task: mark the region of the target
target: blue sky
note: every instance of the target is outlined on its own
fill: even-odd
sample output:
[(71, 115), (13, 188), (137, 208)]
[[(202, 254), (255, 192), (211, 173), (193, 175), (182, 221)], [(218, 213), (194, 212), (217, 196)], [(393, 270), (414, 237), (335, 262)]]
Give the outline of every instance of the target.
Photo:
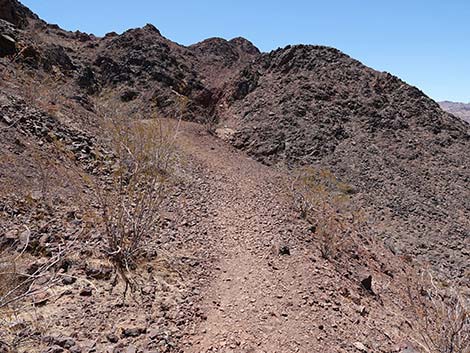
[(58, 24), (65, 29), (82, 31), (101, 35), (111, 31), (122, 32), (127, 29), (152, 23), (169, 39), (187, 45), (215, 36), (229, 39), (238, 36), (246, 37), (262, 50), (267, 51), (290, 44), (321, 44), (335, 47), (375, 69), (391, 72), (419, 88), (436, 100), (470, 101), (470, 0), (373, 0), (292, 0), (288, 1), (266, 0), (178, 0), (79, 0), (22, 0), (23, 3), (49, 22)]

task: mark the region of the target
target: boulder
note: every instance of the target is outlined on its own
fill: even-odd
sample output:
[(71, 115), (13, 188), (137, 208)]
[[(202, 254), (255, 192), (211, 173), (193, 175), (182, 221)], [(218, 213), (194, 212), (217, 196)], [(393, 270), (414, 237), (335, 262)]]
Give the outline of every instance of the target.
[(78, 83), (79, 87), (85, 90), (87, 94), (93, 94), (98, 92), (99, 90), (99, 84), (94, 72), (90, 67), (84, 67), (80, 72), (79, 76), (77, 80), (77, 85)]
[(28, 23), (28, 19), (32, 18), (37, 19), (39, 18), (34, 14), (27, 8), (20, 3), (19, 1), (15, 0), (0, 0), (0, 18), (11, 23), (19, 28), (23, 28), (27, 27)]
[(5, 34), (0, 34), (0, 57), (3, 57), (15, 54), (16, 52), (16, 41), (11, 37)]

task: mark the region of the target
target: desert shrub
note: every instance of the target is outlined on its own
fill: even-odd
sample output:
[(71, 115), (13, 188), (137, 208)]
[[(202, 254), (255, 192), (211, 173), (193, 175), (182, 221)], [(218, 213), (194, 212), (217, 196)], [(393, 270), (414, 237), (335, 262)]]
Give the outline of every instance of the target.
[(312, 167), (306, 167), (296, 170), (293, 174), (291, 190), (295, 208), (300, 212), (301, 217), (308, 221), (311, 225), (320, 242), (320, 250), (323, 257), (327, 259), (335, 255), (341, 247), (348, 239), (348, 235), (356, 229), (360, 219), (358, 210), (354, 210), (350, 202), (351, 187), (340, 181), (328, 170), (316, 169)]
[(2, 302), (8, 302), (9, 297), (17, 294), (20, 290), (13, 290), (19, 285), (21, 281), (21, 277), (17, 269), (17, 264), (16, 257), (10, 254), (6, 254), (2, 251), (2, 256), (0, 260), (0, 307)]
[(424, 352), (429, 353), (470, 353), (470, 299), (462, 294), (458, 289), (447, 286), (438, 286), (429, 272), (419, 283), (413, 286), (408, 285), (408, 298), (411, 306), (410, 310), (413, 318), (411, 325), (413, 342)]
[(23, 312), (20, 319), (17, 313), (10, 310), (2, 310), (0, 313), (0, 352), (5, 353), (20, 353), (40, 351), (45, 351), (47, 350), (39, 335), (47, 333), (47, 327), (40, 316), (33, 310), (29, 311), (27, 314)]
[[(0, 292), (0, 309), (6, 308), (10, 310), (15, 307), (22, 307), (38, 296), (47, 295), (50, 289), (60, 282), (63, 275), (61, 265), (64, 260), (89, 233), (90, 225), (82, 209), (80, 222), (71, 224), (69, 212), (64, 212), (64, 205), (84, 205), (78, 184), (81, 180), (72, 180), (64, 164), (63, 153), (59, 149), (43, 151), (35, 147), (31, 147), (19, 157), (7, 153), (0, 164), (6, 170), (0, 181), (4, 187), (0, 191), (0, 218), (4, 221), (0, 225)], [(46, 243), (39, 240), (44, 234), (48, 234)]]
[(81, 237), (87, 230), (85, 224), (81, 228), (72, 233), (67, 241), (62, 241), (48, 257), (44, 257), (39, 261), (34, 262), (27, 252), (31, 238), (31, 232), (27, 226), (25, 226), (26, 237), (20, 251), (15, 248), (15, 243), (0, 250), (0, 309), (16, 304), (22, 303), (25, 299), (34, 297), (39, 294), (43, 294), (56, 285), (63, 277), (61, 266), (64, 259)]
[(219, 122), (217, 117), (216, 115), (212, 115), (212, 116), (206, 118), (203, 123), (204, 127), (204, 128), (209, 135), (211, 135), (215, 136), (216, 134), (217, 127)]
[(105, 120), (105, 127), (108, 138), (106, 142), (112, 152), (113, 156), (110, 167), (110, 175), (104, 188), (96, 188), (96, 193), (101, 210), (108, 247), (108, 253), (119, 272), (126, 282), (126, 288), (130, 282), (126, 273), (136, 267), (136, 262), (145, 246), (145, 240), (153, 236), (157, 231), (159, 217), (158, 212), (165, 197), (168, 183), (172, 174), (171, 170), (175, 159), (175, 140), (178, 127), (178, 122), (164, 124), (162, 120), (157, 119), (147, 120), (135, 120), (123, 118), (118, 118), (114, 116)]

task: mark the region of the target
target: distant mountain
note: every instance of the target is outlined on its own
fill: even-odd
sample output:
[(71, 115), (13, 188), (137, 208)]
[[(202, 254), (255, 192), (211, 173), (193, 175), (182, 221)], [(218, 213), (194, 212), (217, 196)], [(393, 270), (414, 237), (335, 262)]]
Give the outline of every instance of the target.
[(440, 105), (442, 109), (459, 117), (468, 122), (470, 122), (470, 103), (466, 103), (447, 101), (442, 101), (444, 102), (439, 102), (439, 106)]

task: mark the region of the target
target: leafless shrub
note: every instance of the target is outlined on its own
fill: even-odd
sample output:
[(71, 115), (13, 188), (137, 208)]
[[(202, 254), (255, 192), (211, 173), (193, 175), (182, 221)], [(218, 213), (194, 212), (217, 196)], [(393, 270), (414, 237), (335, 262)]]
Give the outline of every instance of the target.
[[(42, 233), (51, 224), (62, 225), (65, 219), (58, 215), (60, 200), (53, 195), (61, 193), (55, 189), (59, 185), (50, 179), (53, 174), (56, 179), (70, 179), (57, 166), (55, 162), (49, 161), (41, 154), (39, 150), (33, 149), (27, 158), (34, 166), (36, 171), (35, 177), (28, 183), (26, 177), (22, 178), (24, 167), (17, 158), (8, 158), (8, 169), (15, 171), (15, 181), (7, 175), (1, 180), (5, 188), (0, 192), (1, 208), (1, 216), (6, 220), (0, 227), (0, 231), (6, 235), (8, 230), (11, 234), (0, 240), (0, 309), (21, 303), (32, 297), (45, 293), (61, 279), (59, 264), (70, 254), (71, 250), (88, 232), (90, 224), (82, 218), (81, 227), (66, 233), (62, 231), (55, 234), (53, 243), (47, 246), (39, 245), (37, 235)], [(67, 181), (67, 187), (71, 190), (67, 200), (75, 204), (81, 195), (71, 181)], [(34, 257), (41, 254), (40, 258)]]
[(72, 239), (63, 244), (58, 244), (51, 257), (45, 258), (40, 262), (34, 264), (27, 269), (21, 268), (20, 263), (29, 245), (31, 233), (28, 227), (25, 226), (27, 233), (24, 246), (20, 253), (11, 252), (11, 248), (4, 249), (0, 254), (0, 309), (9, 306), (14, 303), (19, 303), (23, 301), (27, 298), (35, 297), (39, 294), (45, 293), (62, 279), (58, 264), (62, 261), (73, 246), (78, 238), (83, 234), (85, 227), (83, 227), (72, 235)]
[(16, 353), (19, 352), (30, 352), (33, 347), (37, 349), (41, 346), (40, 337), (37, 333), (43, 333), (47, 330), (38, 316), (34, 307), (27, 313), (24, 311), (20, 313), (10, 310), (5, 310), (1, 311), (0, 322), (0, 352)]
[(470, 299), (462, 295), (456, 288), (448, 287), (441, 287), (436, 284), (431, 274), (429, 272), (416, 287), (408, 286), (408, 298), (411, 305), (411, 311), (413, 315), (412, 328), (412, 336), (415, 343), (420, 347), (423, 352), (430, 353), (470, 353)]
[[(85, 223), (81, 228), (68, 235), (68, 239), (56, 243), (50, 250), (50, 254), (46, 257), (36, 258), (30, 254), (30, 247), (32, 240), (32, 233), (26, 224), (22, 239), (2, 248), (0, 252), (0, 351), (5, 350), (9, 352), (29, 352), (31, 347), (37, 348), (40, 344), (37, 339), (48, 329), (43, 325), (43, 320), (37, 314), (38, 308), (57, 295), (54, 289), (65, 276), (70, 277), (65, 272), (63, 265), (65, 260), (77, 245), (78, 241), (82, 239), (82, 235), (88, 231)], [(91, 285), (89, 281), (80, 279)]]
[(359, 213), (353, 210), (349, 202), (350, 196), (349, 196), (352, 191), (351, 187), (339, 181), (330, 171), (317, 169), (310, 167), (306, 167), (298, 170), (294, 173), (291, 189), (294, 202), (294, 206), (300, 213), (301, 217), (307, 220), (313, 227), (320, 240), (320, 250), (323, 257), (328, 259), (334, 256), (342, 245), (347, 239), (349, 234), (355, 229), (360, 220)]
[(218, 124), (218, 120), (216, 114), (205, 119), (204, 123), (204, 127), (206, 131), (209, 135), (215, 136), (216, 135), (216, 131)]
[(115, 158), (111, 167), (111, 174), (106, 187), (102, 190), (96, 189), (98, 199), (101, 209), (108, 247), (108, 253), (116, 267), (126, 283), (126, 287), (131, 284), (126, 273), (136, 266), (136, 261), (144, 247), (144, 241), (154, 234), (157, 230), (158, 219), (158, 211), (166, 193), (167, 183), (171, 174), (171, 169), (175, 156), (175, 140), (178, 123), (165, 125), (162, 120), (156, 119), (143, 121), (118, 118), (115, 115), (106, 119), (106, 131), (109, 137), (107, 142), (112, 151)]

